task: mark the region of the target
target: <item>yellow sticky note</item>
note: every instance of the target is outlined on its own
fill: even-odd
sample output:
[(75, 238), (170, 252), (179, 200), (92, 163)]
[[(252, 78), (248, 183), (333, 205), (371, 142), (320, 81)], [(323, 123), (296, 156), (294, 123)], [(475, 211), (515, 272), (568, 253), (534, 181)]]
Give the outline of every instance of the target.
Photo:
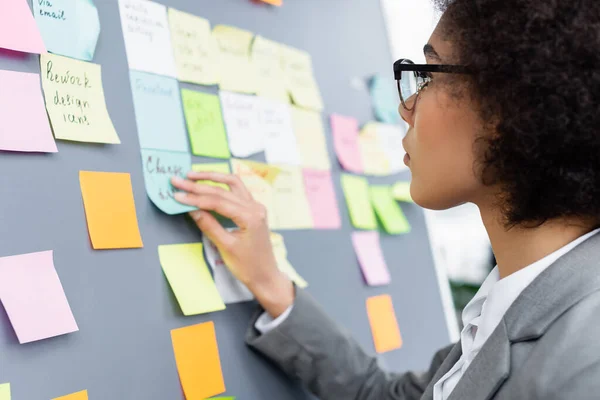
[(226, 389), (223, 377), (214, 323), (210, 321), (208, 322), (171, 330), (171, 334), (173, 349), (180, 380), (186, 399), (205, 399), (223, 393)]
[(286, 86), (285, 76), (281, 67), (281, 47), (279, 43), (267, 39), (261, 36), (256, 36), (252, 44), (251, 55), (251, 62), (255, 72), (256, 86), (256, 95), (268, 98), (289, 104), (290, 98)]
[[(228, 163), (204, 163), (202, 164), (192, 164), (192, 170), (198, 172), (217, 172), (225, 174), (230, 174), (230, 168)], [(226, 190), (230, 190), (229, 186), (225, 184), (204, 180), (201, 180), (196, 182), (199, 183), (214, 186), (221, 187)]]
[(80, 61), (47, 53), (40, 56), (42, 84), (46, 106), (53, 130), (56, 139), (86, 142), (118, 144), (120, 141), (107, 111), (102, 83), (101, 70), (101, 65)]
[(323, 102), (318, 85), (313, 73), (312, 62), (311, 56), (307, 52), (291, 47), (282, 45), (282, 63), (283, 69), (286, 79), (286, 85), (289, 92), (294, 103), (300, 107), (319, 111), (323, 111)]
[(130, 174), (126, 173), (97, 172), (92, 171), (80, 171), (79, 178), (90, 238), (94, 249), (143, 248), (142, 238), (140, 234), (132, 189)]
[(411, 228), (401, 208), (392, 196), (391, 186), (375, 185), (370, 187), (370, 196), (373, 207), (386, 232), (390, 234), (402, 234), (410, 232)]
[(87, 390), (83, 390), (78, 392), (67, 395), (52, 399), (53, 400), (88, 400), (88, 394)]
[(367, 311), (373, 337), (375, 348), (378, 353), (383, 353), (402, 347), (402, 341), (391, 298), (389, 295), (381, 295), (368, 298), (366, 302)]
[(217, 311), (225, 309), (225, 305), (222, 300), (204, 258), (202, 243), (194, 243), (191, 244), (162, 245), (158, 247), (159, 259), (163, 270), (176, 297), (184, 315), (188, 316)]
[(279, 173), (273, 183), (274, 209), (274, 220), (272, 225), (273, 229), (311, 229), (314, 225), (312, 215), (304, 184), (304, 179), (301, 168), (293, 166), (287, 166), (279, 165)]
[(393, 196), (396, 200), (406, 202), (414, 202), (411, 196), (410, 191), (410, 182), (398, 182), (392, 186), (392, 190)]
[(218, 57), (217, 47), (211, 32), (210, 22), (206, 19), (171, 8), (169, 8), (168, 13), (173, 49), (177, 70), (177, 77), (179, 81), (194, 83), (204, 85), (213, 85), (217, 84), (219, 80), (219, 76), (217, 67)]
[(379, 139), (379, 137), (376, 124), (367, 123), (362, 129), (359, 135), (358, 140), (364, 171), (364, 173), (368, 175), (381, 176), (389, 175), (391, 172), (391, 167), (386, 150)]
[(255, 93), (256, 89), (256, 83), (254, 71), (250, 62), (250, 49), (253, 36), (251, 32), (230, 26), (222, 25), (218, 25), (213, 28), (213, 36), (216, 42), (219, 56), (219, 60), (220, 80), (219, 85), (221, 90), (245, 93)]
[(345, 196), (351, 220), (354, 227), (361, 229), (372, 230), (377, 229), (377, 222), (371, 204), (368, 181), (363, 177), (346, 174), (342, 174), (341, 179), (341, 183)]
[(11, 396), (10, 383), (3, 383), (5, 384), (0, 384), (0, 400), (11, 400)]
[(324, 129), (322, 118), (320, 113), (314, 111), (301, 109), (297, 107), (292, 107), (292, 117), (293, 129), (296, 137), (296, 141), (301, 160), (302, 167), (307, 168), (323, 170), (329, 170), (331, 166), (327, 149), (327, 143), (325, 138)]
[(287, 275), (289, 279), (293, 281), (298, 287), (305, 288), (309, 285), (299, 274), (289, 261), (287, 258), (287, 249), (282, 235), (277, 233), (271, 232), (271, 241), (278, 268)]

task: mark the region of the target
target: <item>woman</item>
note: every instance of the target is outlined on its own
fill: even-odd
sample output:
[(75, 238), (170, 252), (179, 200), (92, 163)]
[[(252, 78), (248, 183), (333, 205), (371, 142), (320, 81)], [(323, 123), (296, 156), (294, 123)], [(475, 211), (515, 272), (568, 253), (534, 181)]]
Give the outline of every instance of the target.
[[(320, 399), (416, 399), (585, 399), (600, 398), (600, 235), (596, 235), (600, 220), (600, 4), (595, 0), (561, 1), (552, 0), (458, 0), (442, 2), (443, 16), (424, 49), (428, 66), (417, 66), (403, 59), (394, 65), (401, 97), (400, 114), (410, 127), (404, 142), (412, 175), (411, 194), (416, 203), (429, 209), (444, 209), (468, 202), (478, 205), (498, 263), (463, 313), (464, 326), (459, 343), (437, 352), (427, 373), (385, 374), (346, 333), (336, 326), (306, 292), (296, 288), (277, 269), (269, 238), (265, 209), (254, 201), (237, 177), (212, 173), (190, 173), (187, 180), (174, 180), (178, 201), (201, 208), (191, 214), (201, 230), (217, 244), (236, 277), (248, 286), (264, 310), (246, 337), (249, 345), (266, 355), (291, 375), (302, 380)], [(226, 232), (208, 212), (215, 211), (233, 219), (240, 227), (239, 232)], [(204, 178), (230, 185), (231, 192), (193, 182)]]

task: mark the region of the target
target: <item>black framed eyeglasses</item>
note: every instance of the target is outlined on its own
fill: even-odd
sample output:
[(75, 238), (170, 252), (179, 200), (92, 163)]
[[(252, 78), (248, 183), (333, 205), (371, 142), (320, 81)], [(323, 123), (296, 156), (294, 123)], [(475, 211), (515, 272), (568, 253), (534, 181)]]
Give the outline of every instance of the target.
[(431, 64), (414, 64), (414, 62), (408, 59), (399, 59), (394, 64), (394, 76), (396, 80), (401, 103), (408, 112), (414, 110), (414, 104), (410, 109), (407, 105), (408, 100), (413, 96), (418, 95), (427, 85), (431, 80), (431, 73), (447, 73), (470, 74), (471, 72), (468, 67), (455, 65)]

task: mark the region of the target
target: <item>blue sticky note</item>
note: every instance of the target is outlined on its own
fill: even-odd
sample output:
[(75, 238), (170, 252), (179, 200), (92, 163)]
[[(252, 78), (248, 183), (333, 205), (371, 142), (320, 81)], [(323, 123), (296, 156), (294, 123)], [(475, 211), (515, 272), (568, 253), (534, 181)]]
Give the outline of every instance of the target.
[(142, 161), (142, 165), (147, 195), (158, 208), (165, 213), (170, 215), (188, 212), (196, 209), (196, 208), (184, 205), (176, 201), (173, 197), (175, 190), (170, 181), (171, 177), (176, 176), (184, 177), (191, 168), (191, 156), (189, 153), (171, 152), (166, 151), (141, 149)]
[(93, 58), (100, 31), (100, 23), (97, 9), (92, 0), (33, 0), (34, 15), (45, 45), (49, 52), (90, 62)]
[(179, 87), (176, 79), (135, 71), (130, 71), (130, 79), (140, 146), (143, 149), (152, 149), (182, 152), (188, 152), (189, 148)]
[(392, 79), (387, 79), (382, 76), (375, 76), (371, 79), (370, 86), (370, 90), (375, 117), (382, 122), (392, 124), (398, 124), (401, 120), (398, 111), (398, 106), (400, 102), (398, 92), (395, 83)]

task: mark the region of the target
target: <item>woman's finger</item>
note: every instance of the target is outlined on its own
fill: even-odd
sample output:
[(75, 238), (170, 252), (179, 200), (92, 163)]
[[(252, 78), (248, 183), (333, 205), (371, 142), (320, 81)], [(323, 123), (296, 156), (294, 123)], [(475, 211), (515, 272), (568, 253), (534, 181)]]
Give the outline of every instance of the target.
[(220, 187), (203, 184), (199, 184), (194, 181), (186, 180), (176, 176), (173, 176), (171, 180), (172, 185), (176, 188), (190, 193), (202, 195), (217, 195), (243, 206), (248, 202), (244, 199), (237, 195)]
[(183, 204), (192, 206), (204, 211), (214, 211), (231, 220), (240, 228), (244, 228), (248, 225), (249, 219), (249, 214), (245, 207), (222, 197), (215, 195), (208, 195), (183, 192), (178, 192), (174, 194), (175, 200)]
[(246, 199), (251, 199), (252, 197), (250, 193), (246, 187), (240, 179), (236, 175), (230, 174), (225, 174), (216, 172), (212, 172), (190, 171), (187, 175), (188, 179), (195, 181), (200, 180), (207, 180), (215, 182), (222, 183), (228, 185), (233, 193), (241, 195)]
[(216, 218), (207, 211), (197, 210), (189, 213), (192, 219), (194, 220), (198, 227), (217, 247), (226, 249), (231, 247), (235, 240), (235, 236), (229, 232), (218, 222)]

